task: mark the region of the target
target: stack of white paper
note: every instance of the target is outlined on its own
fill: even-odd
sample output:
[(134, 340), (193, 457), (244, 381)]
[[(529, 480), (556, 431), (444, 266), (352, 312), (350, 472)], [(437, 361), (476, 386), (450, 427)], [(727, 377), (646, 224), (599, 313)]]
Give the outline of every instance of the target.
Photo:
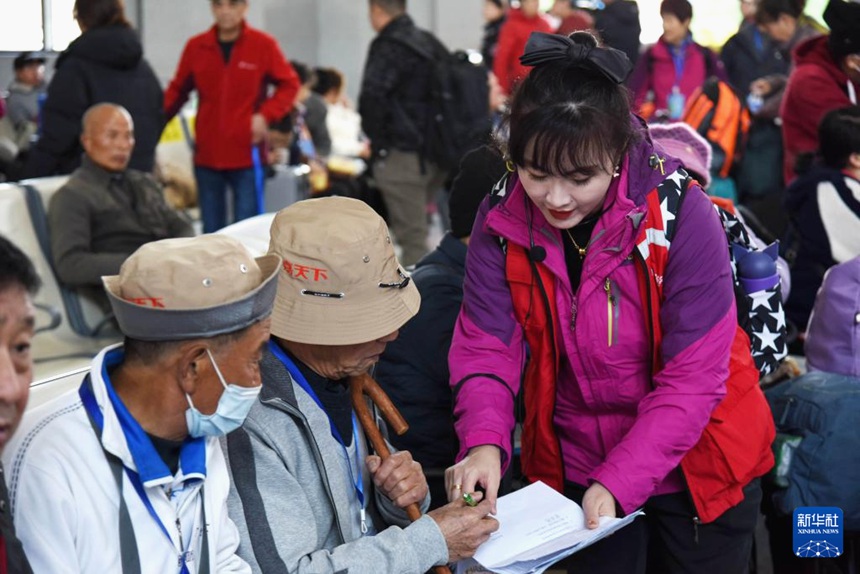
[(587, 529), (582, 508), (540, 481), (498, 499), (496, 517), (500, 523), (500, 528), (478, 549), (473, 560), (458, 562), (457, 572), (462, 574), (488, 571), (500, 574), (539, 574), (558, 561), (596, 542), (632, 522), (642, 511), (632, 513), (622, 519), (602, 517), (598, 528), (591, 530)]

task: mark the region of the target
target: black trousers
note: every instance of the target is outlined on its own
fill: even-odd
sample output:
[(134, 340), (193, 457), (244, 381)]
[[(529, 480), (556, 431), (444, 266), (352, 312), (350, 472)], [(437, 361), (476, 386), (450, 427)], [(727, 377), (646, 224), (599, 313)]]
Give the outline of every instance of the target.
[[(710, 524), (697, 524), (694, 520), (696, 513), (688, 492), (654, 496), (647, 501), (644, 508), (646, 514), (609, 537), (575, 554), (563, 563), (569, 574), (746, 574), (749, 570), (754, 532), (758, 517), (762, 494), (760, 482), (757, 478), (744, 489), (745, 498)], [(567, 482), (564, 495), (580, 504), (585, 488)]]

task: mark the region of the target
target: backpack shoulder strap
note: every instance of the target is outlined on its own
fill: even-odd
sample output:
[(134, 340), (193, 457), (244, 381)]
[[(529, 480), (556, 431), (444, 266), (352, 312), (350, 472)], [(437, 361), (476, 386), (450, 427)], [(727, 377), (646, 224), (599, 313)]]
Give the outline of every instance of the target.
[(440, 57), (439, 47), (445, 48), (432, 34), (417, 27), (409, 27), (407, 28), (398, 28), (387, 35), (387, 38), (408, 48), (424, 59), (430, 61), (435, 61)]
[[(692, 181), (691, 177), (682, 167), (671, 174), (646, 196), (646, 215), (645, 222), (639, 231), (638, 250), (647, 263), (655, 254), (655, 248), (668, 249), (674, 234), (676, 220), (679, 212), (682, 200)], [(665, 270), (665, 265), (661, 265), (660, 273)]]
[[(727, 204), (723, 198), (712, 197), (711, 200), (719, 216), (727, 237), (728, 242), (738, 244), (748, 249), (755, 247), (745, 224), (739, 216), (733, 204), (729, 199)], [(730, 250), (729, 254), (732, 261), (734, 261), (733, 253)]]
[(651, 341), (652, 371), (657, 372), (661, 365), (660, 351), (662, 338), (662, 332), (660, 324), (660, 309), (662, 302), (662, 290), (663, 280), (668, 262), (669, 251), (682, 201), (692, 179), (685, 170), (679, 169), (668, 177), (646, 196), (646, 214), (637, 239), (637, 250), (640, 262), (640, 293), (646, 304), (643, 307), (646, 315), (645, 320), (652, 334)]
[(647, 72), (649, 78), (652, 76), (654, 63), (653, 52), (653, 45), (652, 47), (647, 48), (642, 56), (645, 60), (645, 64)]
[[(501, 202), (509, 194), (512, 183), (510, 176), (510, 172), (506, 172), (498, 182), (494, 186), (489, 195), (489, 207), (492, 209)], [(499, 236), (498, 238), (499, 246), (504, 253), (507, 253), (507, 242), (503, 237)]]
[(706, 79), (712, 76), (716, 75), (715, 62), (715, 57), (712, 51), (708, 48), (700, 44), (696, 43), (695, 44), (703, 56), (705, 61)]
[(512, 183), (510, 176), (510, 172), (506, 172), (495, 184), (489, 194), (489, 202), (490, 208), (492, 208), (499, 204), (510, 192), (510, 186)]

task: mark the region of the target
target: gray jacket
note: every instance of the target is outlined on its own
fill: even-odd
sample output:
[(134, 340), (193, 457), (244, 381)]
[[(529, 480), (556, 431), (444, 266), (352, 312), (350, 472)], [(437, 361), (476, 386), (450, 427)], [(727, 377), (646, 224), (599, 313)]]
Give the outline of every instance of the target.
[[(240, 529), (241, 541), (238, 554), (250, 564), (254, 572), (316, 574), (361, 573), (422, 574), (435, 565), (446, 563), (448, 552), (444, 537), (433, 519), (426, 516), (409, 525), (404, 513), (373, 487), (363, 460), (366, 450), (366, 440), (352, 441), (363, 450), (357, 456), (364, 475), (365, 493), (373, 493), (369, 516), (370, 532), (362, 537), (359, 515), (360, 510), (342, 446), (332, 436), (328, 416), (292, 378), (279, 360), (267, 348), (261, 364), (263, 387), (259, 400), (252, 408), (243, 427), (224, 439), (232, 480), (231, 492), (228, 501), (230, 515)], [(348, 454), (355, 460), (355, 451)]]
[(81, 167), (74, 172), (68, 181), (50, 200), (48, 210), (52, 255), (58, 277), (65, 284), (72, 287), (92, 286), (102, 289), (101, 276), (117, 274), (126, 258), (144, 244), (167, 238), (192, 236), (194, 232), (190, 223), (166, 203), (160, 185), (148, 174), (131, 169), (119, 174), (112, 174), (94, 164), (88, 157), (84, 156)]
[(327, 107), (325, 102), (320, 94), (312, 93), (308, 99), (304, 102), (305, 110), (305, 122), (311, 135), (318, 156), (325, 158), (331, 154), (332, 146), (332, 142), (327, 125)]
[(9, 85), (8, 94), (6, 101), (7, 107), (7, 115), (18, 130), (26, 122), (36, 123), (38, 121), (39, 109), (38, 101), (39, 97), (45, 90), (44, 86), (34, 87), (24, 84), (15, 80)]

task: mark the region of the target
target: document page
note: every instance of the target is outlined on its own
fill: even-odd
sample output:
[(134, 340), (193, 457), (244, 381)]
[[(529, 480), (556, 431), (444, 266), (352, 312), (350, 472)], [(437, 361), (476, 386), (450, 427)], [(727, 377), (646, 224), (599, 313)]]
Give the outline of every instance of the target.
[[(474, 572), (487, 571), (505, 574), (526, 574), (543, 572), (548, 566), (612, 533), (633, 521), (642, 511), (637, 511), (622, 519), (602, 517), (598, 528), (593, 530), (586, 529), (583, 509), (578, 505), (540, 481), (498, 499), (496, 517), (500, 523), (500, 529), (477, 550), (473, 561), (457, 570), (461, 572)], [(483, 569), (477, 568), (476, 561)]]

